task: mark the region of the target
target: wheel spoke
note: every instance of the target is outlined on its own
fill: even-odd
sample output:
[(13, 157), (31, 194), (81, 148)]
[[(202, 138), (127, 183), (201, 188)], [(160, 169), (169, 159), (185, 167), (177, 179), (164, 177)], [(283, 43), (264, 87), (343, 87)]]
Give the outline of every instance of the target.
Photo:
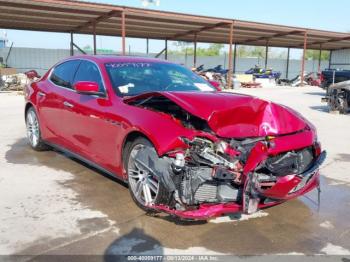
[[(153, 148), (146, 146), (142, 144), (138, 144), (133, 147), (130, 153), (128, 163), (128, 173), (130, 188), (133, 194), (140, 204), (144, 205), (148, 205), (153, 203), (157, 197), (159, 189), (159, 180), (157, 175), (153, 169), (149, 166), (147, 158), (145, 159), (141, 158), (139, 153), (146, 153), (146, 151), (142, 152), (147, 148), (153, 150)], [(147, 153), (148, 156), (148, 150)]]
[(143, 184), (143, 193), (146, 204), (148, 204), (152, 203), (152, 198), (149, 186), (147, 184)]
[(137, 174), (129, 172), (129, 174), (128, 174), (131, 178), (135, 179), (139, 179), (139, 175), (140, 174), (136, 173)]
[(138, 159), (135, 159), (135, 166), (141, 166), (141, 168), (139, 169), (144, 170), (156, 176), (156, 175), (152, 169), (150, 168), (143, 162)]
[(158, 189), (158, 183), (153, 180), (152, 178), (148, 178), (147, 183), (150, 189), (155, 193), (157, 193)]
[(136, 196), (138, 196), (140, 199), (142, 190), (143, 189), (141, 180), (140, 180), (136, 182), (135, 188), (135, 192)]

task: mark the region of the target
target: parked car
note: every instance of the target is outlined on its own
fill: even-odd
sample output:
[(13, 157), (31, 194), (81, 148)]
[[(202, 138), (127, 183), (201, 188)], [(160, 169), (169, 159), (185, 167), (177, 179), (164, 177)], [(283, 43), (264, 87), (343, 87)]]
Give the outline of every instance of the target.
[(340, 111), (338, 112), (342, 114), (346, 114), (349, 112), (350, 108), (350, 81), (343, 81), (345, 82), (341, 82), (334, 84), (333, 84), (328, 87), (328, 91), (326, 97), (322, 98), (321, 102), (327, 102), (330, 111)]
[(131, 197), (139, 207), (148, 212), (162, 211), (187, 219), (204, 219), (236, 212), (252, 213), (260, 209), (275, 205), (304, 194), (319, 186), (319, 167), (327, 154), (321, 148), (313, 125), (290, 108), (249, 96), (218, 91), (202, 78), (182, 66), (154, 59), (106, 56), (82, 56), (67, 59), (55, 65), (39, 80), (26, 87), (25, 117), (29, 142), (33, 150), (44, 150), (54, 147), (103, 171), (128, 183)]
[[(327, 89), (331, 84), (345, 81), (350, 80), (350, 70), (334, 69), (325, 69), (327, 70), (323, 70), (321, 76), (321, 87)], [(334, 82), (333, 80), (334, 78)]]

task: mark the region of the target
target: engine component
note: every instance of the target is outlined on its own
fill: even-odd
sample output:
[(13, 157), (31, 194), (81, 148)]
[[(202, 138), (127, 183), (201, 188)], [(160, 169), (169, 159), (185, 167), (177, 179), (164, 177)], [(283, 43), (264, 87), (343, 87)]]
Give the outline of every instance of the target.
[(185, 158), (184, 154), (180, 153), (177, 153), (175, 157), (175, 159), (172, 166), (173, 166), (173, 170), (177, 173), (181, 171), (184, 168), (185, 164)]
[(210, 182), (206, 182), (199, 186), (197, 190), (195, 191), (194, 198), (196, 202), (217, 202), (217, 189), (218, 187), (216, 182), (214, 181)]
[[(238, 159), (227, 159), (224, 157), (216, 153), (214, 143), (206, 139), (197, 137), (190, 141), (185, 141), (191, 146), (190, 149), (190, 154), (191, 156), (196, 162), (210, 166), (216, 166), (220, 165), (230, 169), (235, 169), (238, 163)], [(223, 149), (223, 143), (219, 143), (219, 149)]]
[(225, 183), (227, 184), (221, 183), (217, 188), (217, 199), (221, 202), (227, 202), (236, 201), (238, 196), (238, 189), (229, 184)]

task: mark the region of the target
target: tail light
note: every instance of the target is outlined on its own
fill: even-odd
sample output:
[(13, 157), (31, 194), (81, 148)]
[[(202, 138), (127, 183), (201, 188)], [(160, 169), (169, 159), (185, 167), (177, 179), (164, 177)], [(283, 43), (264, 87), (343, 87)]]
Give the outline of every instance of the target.
[(314, 145), (314, 152), (316, 157), (318, 157), (321, 153), (322, 151), (320, 142), (316, 141)]

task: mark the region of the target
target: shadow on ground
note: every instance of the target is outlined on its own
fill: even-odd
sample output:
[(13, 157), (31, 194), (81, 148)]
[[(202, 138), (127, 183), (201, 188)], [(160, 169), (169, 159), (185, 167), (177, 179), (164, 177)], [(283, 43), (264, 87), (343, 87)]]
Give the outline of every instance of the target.
[(327, 105), (323, 105), (325, 106), (310, 106), (310, 110), (311, 109), (321, 112), (329, 113), (329, 109)]

